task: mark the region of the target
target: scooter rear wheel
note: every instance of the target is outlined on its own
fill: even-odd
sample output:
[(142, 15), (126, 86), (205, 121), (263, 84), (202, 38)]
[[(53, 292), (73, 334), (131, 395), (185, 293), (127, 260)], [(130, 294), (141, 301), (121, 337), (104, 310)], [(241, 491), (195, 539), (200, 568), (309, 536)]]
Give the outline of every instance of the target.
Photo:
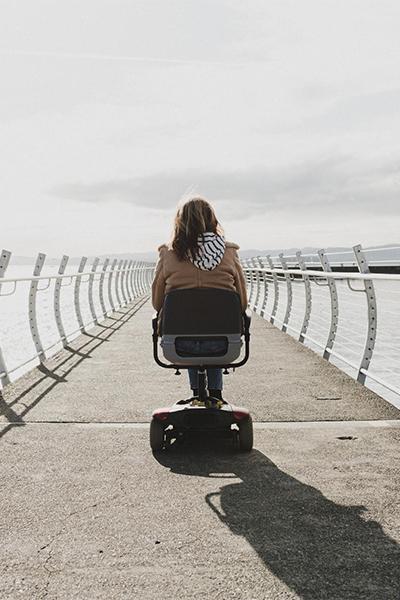
[(238, 434), (239, 442), (239, 447), (240, 451), (244, 452), (248, 452), (252, 450), (253, 446), (253, 425), (251, 416), (249, 415), (246, 419), (238, 424), (239, 430)]
[(163, 423), (153, 418), (150, 424), (150, 443), (151, 449), (155, 452), (162, 450), (164, 448), (165, 440), (164, 426)]

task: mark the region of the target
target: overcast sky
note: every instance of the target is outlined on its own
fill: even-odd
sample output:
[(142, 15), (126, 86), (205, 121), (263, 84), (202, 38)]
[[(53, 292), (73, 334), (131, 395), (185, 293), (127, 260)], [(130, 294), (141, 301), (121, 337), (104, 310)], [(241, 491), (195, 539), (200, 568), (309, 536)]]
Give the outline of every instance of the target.
[(0, 246), (21, 254), (97, 254), (149, 250), (169, 238), (175, 206), (182, 194), (194, 191), (213, 201), (228, 238), (247, 248), (400, 243), (400, 3), (396, 0), (140, 0), (0, 0), (0, 191), (1, 215)]

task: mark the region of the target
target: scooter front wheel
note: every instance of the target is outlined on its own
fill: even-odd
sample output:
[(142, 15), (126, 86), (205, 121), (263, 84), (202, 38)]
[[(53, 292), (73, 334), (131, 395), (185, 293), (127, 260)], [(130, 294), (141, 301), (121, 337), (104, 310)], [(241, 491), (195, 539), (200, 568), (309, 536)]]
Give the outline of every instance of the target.
[(253, 446), (253, 425), (251, 416), (249, 415), (246, 419), (238, 424), (239, 430), (238, 435), (239, 447), (240, 451), (244, 452), (248, 452), (252, 450)]
[(150, 443), (151, 449), (155, 452), (159, 451), (163, 449), (165, 444), (165, 432), (163, 423), (153, 418), (150, 424)]

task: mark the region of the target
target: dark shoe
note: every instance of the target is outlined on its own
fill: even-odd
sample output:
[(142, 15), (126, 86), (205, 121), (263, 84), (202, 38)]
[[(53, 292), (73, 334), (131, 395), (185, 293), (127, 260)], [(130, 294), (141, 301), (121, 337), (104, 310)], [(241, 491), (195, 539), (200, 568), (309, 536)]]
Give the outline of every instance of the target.
[(192, 393), (190, 398), (181, 400), (177, 402), (177, 404), (182, 405), (188, 404), (192, 404), (194, 401), (198, 401), (198, 389), (192, 389), (191, 391)]
[(207, 391), (209, 392), (209, 396), (220, 400), (223, 400), (222, 395), (222, 390), (210, 389)]

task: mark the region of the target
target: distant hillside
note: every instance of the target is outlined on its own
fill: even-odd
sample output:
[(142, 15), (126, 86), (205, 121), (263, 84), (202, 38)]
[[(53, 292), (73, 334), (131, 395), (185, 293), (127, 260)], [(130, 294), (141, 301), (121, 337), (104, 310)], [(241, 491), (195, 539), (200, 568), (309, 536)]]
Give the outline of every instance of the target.
[[(150, 262), (155, 262), (157, 258), (157, 254), (154, 252), (149, 251), (150, 252), (116, 254), (114, 255), (99, 255), (100, 262), (102, 262), (108, 257), (112, 259), (123, 260), (132, 260)], [(18, 256), (14, 255), (12, 257), (12, 264), (26, 266), (33, 265), (37, 257)], [(51, 257), (46, 257), (45, 265), (50, 266), (59, 266), (61, 256), (57, 258)], [(81, 257), (70, 257), (69, 264), (79, 264)], [(94, 260), (95, 256), (88, 256), (88, 263), (90, 264)]]
[[(388, 262), (400, 264), (400, 244), (393, 244), (391, 245), (379, 246), (372, 249), (366, 250), (366, 256), (369, 262)], [(267, 256), (265, 255), (278, 256), (282, 251), (285, 256), (294, 257), (299, 248), (290, 248), (288, 249), (273, 249), (265, 250), (253, 249), (240, 251), (240, 256), (244, 259), (259, 256)], [(325, 250), (328, 255), (332, 254), (330, 261), (340, 263), (354, 260), (354, 256), (351, 248), (345, 247), (326, 247)], [(305, 247), (300, 249), (304, 257), (316, 254), (319, 248), (313, 247)]]
[[(375, 261), (394, 261), (400, 264), (400, 244), (390, 244), (392, 245), (379, 246), (368, 251), (368, 259)], [(158, 253), (154, 251), (148, 251), (146, 252), (122, 253), (111, 255), (99, 255), (101, 263), (108, 257), (119, 260), (131, 260), (149, 262), (155, 262), (158, 257)], [(268, 255), (275, 256), (282, 252), (287, 256), (294, 256), (296, 252), (300, 248), (292, 247), (294, 248), (262, 249), (246, 249), (238, 251), (242, 259), (258, 256), (264, 256)], [(327, 253), (335, 253), (335, 261), (339, 262), (353, 260), (351, 249), (343, 247), (326, 247)], [(12, 255), (12, 265), (33, 265), (36, 257), (18, 256)], [(46, 257), (46, 266), (55, 266), (59, 264), (61, 258)], [(311, 254), (315, 254), (319, 248), (313, 247), (305, 247), (301, 249), (303, 255)], [(81, 257), (71, 257), (68, 264), (79, 264)], [(88, 263), (91, 263), (95, 257), (93, 256), (88, 256)]]
[[(277, 256), (281, 253), (287, 256), (294, 256), (299, 249), (303, 255), (312, 254), (316, 254), (320, 248), (314, 247), (306, 247), (302, 248), (294, 247), (292, 248), (286, 248), (261, 250), (257, 249), (240, 250), (240, 255), (242, 259), (258, 256), (267, 256), (265, 255)], [(348, 248), (342, 247), (336, 248), (326, 248), (327, 252), (344, 252), (348, 251)]]

